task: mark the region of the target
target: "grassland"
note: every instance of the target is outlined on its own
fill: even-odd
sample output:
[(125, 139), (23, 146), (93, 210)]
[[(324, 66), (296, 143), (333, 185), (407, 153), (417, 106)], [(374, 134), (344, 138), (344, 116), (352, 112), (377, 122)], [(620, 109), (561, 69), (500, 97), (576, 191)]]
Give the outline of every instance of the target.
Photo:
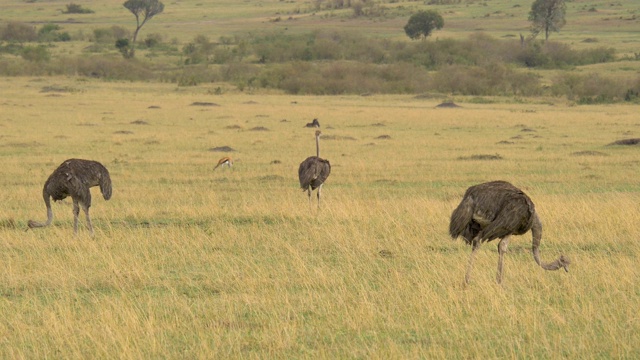
[[(542, 99), (527, 104), (479, 103), (473, 99), (456, 99), (462, 108), (435, 108), (440, 99), (419, 99), (411, 96), (325, 97), (232, 93), (216, 96), (208, 86), (180, 88), (167, 84), (120, 83), (70, 78), (2, 78), (1, 82), (0, 153), (2, 160), (0, 226), (0, 358), (606, 358), (637, 358), (640, 354), (640, 323), (638, 317), (639, 195), (637, 146), (606, 146), (615, 140), (639, 136), (638, 105), (578, 106)], [(570, 273), (543, 271), (531, 259), (529, 234), (513, 240), (508, 254), (503, 286), (494, 282), (497, 259), (494, 243), (481, 248), (470, 287), (461, 286), (470, 248), (448, 237), (448, 218), (468, 185), (492, 179), (506, 179), (523, 188), (534, 199), (545, 227), (541, 253), (548, 261), (563, 253), (573, 261)], [(70, 157), (97, 159), (109, 168), (114, 182), (114, 197), (106, 203), (94, 188), (92, 212), (96, 236), (92, 239), (83, 225), (74, 237), (70, 200), (54, 204), (55, 223), (49, 228), (25, 231), (28, 218), (42, 220), (46, 214), (40, 193), (45, 179), (58, 164)], [(334, 169), (323, 191), (323, 205), (319, 211), (297, 187), (297, 164), (314, 152), (313, 131), (302, 126), (316, 116), (323, 126), (322, 156), (330, 160)], [(218, 157), (233, 155), (235, 166), (211, 171)], [(498, 160), (475, 160), (479, 155), (497, 155)], [(213, 152), (219, 146), (230, 146), (235, 152)], [(218, 106), (193, 106), (193, 102), (209, 102)]]
[[(174, 39), (181, 43), (186, 43), (198, 35), (204, 35), (215, 41), (222, 36), (230, 37), (252, 33), (262, 33), (280, 30), (292, 33), (306, 33), (318, 29), (345, 29), (360, 32), (369, 36), (409, 40), (403, 30), (409, 16), (417, 10), (428, 8), (423, 1), (378, 1), (385, 10), (377, 16), (354, 17), (352, 8), (328, 9), (324, 5), (319, 8), (315, 5), (323, 1), (291, 0), (287, 1), (277, 0), (246, 1), (220, 0), (204, 2), (188, 1), (165, 2), (165, 11), (148, 22), (143, 28), (140, 36), (150, 33), (160, 33), (168, 40)], [(567, 3), (567, 23), (559, 33), (553, 33), (552, 38), (578, 48), (599, 45), (615, 46), (621, 55), (634, 55), (640, 41), (636, 36), (640, 9), (639, 5), (632, 2), (622, 2), (614, 3), (601, 0), (574, 0)], [(531, 0), (491, 0), (487, 1), (470, 1), (459, 4), (431, 6), (442, 14), (445, 19), (445, 28), (433, 34), (433, 38), (465, 38), (471, 33), (481, 31), (499, 38), (518, 37), (521, 33), (527, 36), (530, 24), (527, 20)], [(110, 27), (115, 25), (134, 30), (135, 18), (122, 5), (124, 1), (116, 0), (101, 1), (99, 4), (89, 0), (80, 0), (72, 2), (95, 12), (91, 14), (67, 14), (63, 12), (68, 1), (27, 2), (19, 0), (8, 0), (3, 3), (3, 11), (0, 21), (19, 21), (38, 25), (46, 23), (60, 24), (64, 30), (74, 35), (83, 34), (90, 35), (94, 29)]]

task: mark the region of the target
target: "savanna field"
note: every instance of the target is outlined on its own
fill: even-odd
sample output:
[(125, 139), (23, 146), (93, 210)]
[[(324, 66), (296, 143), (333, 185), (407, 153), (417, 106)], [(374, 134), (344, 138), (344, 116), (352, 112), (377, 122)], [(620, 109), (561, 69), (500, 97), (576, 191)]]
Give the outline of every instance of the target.
[[(212, 96), (204, 88), (183, 90), (171, 85), (115, 83), (58, 78), (2, 79), (3, 205), (0, 211), (2, 358), (145, 358), (312, 357), (316, 358), (587, 357), (635, 358), (638, 354), (638, 216), (637, 149), (632, 146), (606, 146), (612, 142), (638, 133), (638, 106), (567, 106), (563, 103), (499, 104), (460, 103), (460, 108), (437, 108), (437, 101), (406, 96), (305, 97), (243, 94)], [(495, 284), (496, 243), (481, 247), (469, 287), (462, 284), (470, 247), (448, 237), (448, 218), (469, 185), (496, 179), (508, 180), (525, 190), (534, 200), (543, 223), (542, 258), (551, 261), (561, 253), (573, 260), (569, 273), (544, 271), (532, 260), (530, 234), (514, 238), (507, 256), (503, 285)], [(43, 182), (64, 159), (71, 157), (98, 159), (110, 170), (115, 195), (106, 203), (94, 187), (92, 213), (96, 236), (91, 239), (82, 216), (78, 237), (73, 235), (70, 199), (53, 204), (54, 223), (50, 228), (26, 230), (27, 219), (43, 220), (46, 214), (41, 195)], [(315, 152), (313, 130), (303, 125), (316, 116), (322, 125), (321, 155), (331, 161), (333, 171), (324, 188), (320, 210), (297, 186), (297, 164)], [(234, 167), (212, 170), (217, 159), (228, 154), (235, 159)], [(228, 145), (234, 152), (211, 151)]]
[[(640, 137), (640, 106), (637, 101), (584, 105), (563, 96), (472, 96), (432, 93), (389, 95), (373, 93), (327, 96), (289, 94), (277, 89), (240, 88), (231, 83), (204, 82), (191, 86), (155, 81), (133, 82), (83, 76), (0, 76), (0, 344), (1, 359), (521, 359), (640, 359), (639, 277), (640, 195), (638, 146), (613, 143)], [(300, 33), (319, 27), (364, 27), (367, 36), (401, 38), (406, 13), (423, 2), (380, 2), (396, 10), (392, 19), (352, 20), (336, 11), (305, 12), (310, 5), (301, 1), (244, 1), (236, 7), (224, 1), (196, 3), (172, 2), (141, 33), (167, 33), (182, 42), (205, 30), (216, 36), (278, 27)], [(471, 247), (449, 236), (449, 218), (469, 186), (492, 180), (507, 180), (531, 196), (543, 225), (540, 257), (548, 263), (562, 254), (572, 260), (568, 271), (544, 271), (531, 256), (531, 232), (511, 238), (501, 285), (496, 282), (497, 240), (479, 247), (469, 285), (463, 284)], [(631, 60), (638, 40), (633, 33), (635, 7), (629, 4), (604, 6), (576, 0), (568, 3), (576, 20), (553, 38), (579, 48), (590, 46), (580, 40), (590, 35), (617, 48), (627, 60), (567, 69), (535, 69), (545, 83), (565, 71), (605, 74), (624, 79), (638, 77), (638, 59)], [(113, 184), (113, 197), (105, 202), (97, 186), (92, 189), (91, 215), (95, 236), (91, 236), (81, 211), (78, 234), (74, 236), (71, 198), (52, 203), (54, 219), (50, 227), (28, 229), (28, 220), (46, 220), (42, 186), (54, 169), (68, 158), (96, 159), (108, 168)], [(527, 31), (518, 21), (531, 5), (527, 2), (490, 1), (440, 7), (448, 24), (438, 36), (462, 38), (478, 27), (497, 37)], [(73, 21), (58, 11), (66, 2), (9, 2), (1, 19), (65, 22), (74, 37), (94, 26), (132, 26), (133, 16), (120, 10), (120, 2), (78, 2), (96, 13)], [(314, 128), (304, 127), (316, 117), (321, 124), (320, 155), (333, 166), (318, 207), (314, 191), (310, 202), (298, 183), (298, 164), (316, 152)], [(80, 54), (86, 43), (74, 41), (50, 47), (52, 53)], [(141, 49), (139, 57), (158, 67), (167, 58), (145, 56)], [(225, 155), (233, 158), (233, 167), (213, 167)], [(0, 52), (0, 64), (14, 64), (11, 56)], [(438, 106), (451, 100), (459, 106)]]

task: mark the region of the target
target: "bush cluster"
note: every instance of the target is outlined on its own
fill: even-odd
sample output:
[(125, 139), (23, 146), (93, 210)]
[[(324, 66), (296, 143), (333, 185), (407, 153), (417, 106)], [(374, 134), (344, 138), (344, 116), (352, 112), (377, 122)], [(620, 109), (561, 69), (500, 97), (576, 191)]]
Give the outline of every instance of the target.
[(623, 101), (637, 101), (640, 90), (640, 79), (615, 79), (602, 76), (596, 73), (588, 74), (565, 73), (557, 76), (553, 81), (551, 88), (553, 95), (560, 96), (565, 96), (569, 99), (581, 104), (607, 103)]
[[(31, 25), (13, 22), (0, 27), (0, 53), (10, 54), (14, 57), (0, 57), (0, 75), (20, 75), (75, 74), (110, 79), (171, 81), (183, 86), (219, 81), (234, 83), (239, 89), (256, 88), (279, 89), (291, 94), (425, 93), (432, 92), (478, 96), (533, 96), (546, 94), (566, 97), (579, 103), (639, 101), (640, 80), (617, 81), (603, 76), (566, 73), (553, 79), (551, 86), (543, 86), (533, 69), (570, 69), (576, 66), (613, 61), (616, 55), (612, 48), (596, 47), (584, 50), (575, 50), (563, 43), (534, 41), (522, 42), (515, 39), (501, 40), (477, 32), (462, 40), (445, 39), (432, 41), (394, 41), (386, 39), (372, 39), (355, 32), (320, 30), (302, 34), (290, 34), (284, 31), (221, 38), (214, 41), (200, 34), (179, 49), (174, 45), (164, 44), (161, 34), (150, 34), (136, 46), (146, 50), (149, 58), (161, 53), (167, 59), (179, 57), (177, 65), (167, 61), (151, 63), (119, 56), (132, 53), (128, 41), (131, 31), (118, 26), (94, 29), (91, 38), (92, 45), (85, 48), (86, 55), (62, 59), (52, 57), (49, 50), (55, 41), (72, 41), (71, 37), (58, 25), (46, 24), (38, 29)], [(346, 6), (353, 7), (354, 3), (331, 2), (332, 6)], [(324, 6), (329, 6), (329, 2), (318, 2)]]
[(62, 13), (69, 14), (90, 14), (95, 12), (91, 9), (85, 8), (81, 5), (73, 3), (71, 3), (66, 5), (66, 10)]

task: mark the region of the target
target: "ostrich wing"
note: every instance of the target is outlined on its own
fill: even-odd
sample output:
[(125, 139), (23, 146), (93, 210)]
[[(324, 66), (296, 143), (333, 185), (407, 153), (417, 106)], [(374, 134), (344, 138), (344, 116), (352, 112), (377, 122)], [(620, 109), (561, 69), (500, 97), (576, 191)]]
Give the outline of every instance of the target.
[(503, 238), (509, 235), (522, 235), (531, 229), (533, 222), (534, 207), (531, 201), (523, 194), (520, 196), (512, 197), (505, 201), (493, 220), (483, 229), (482, 240), (489, 241), (499, 238)]
[(313, 190), (320, 186), (328, 177), (331, 171), (331, 167), (329, 161), (320, 158), (315, 156), (311, 156), (304, 160), (300, 165), (298, 172), (299, 176), (300, 186), (302, 189), (307, 190), (311, 186)]
[(462, 235), (468, 243), (479, 234), (482, 241), (490, 241), (497, 238), (502, 238), (511, 234), (520, 235), (528, 231), (533, 223), (534, 205), (527, 195), (509, 183), (502, 181), (494, 181), (473, 186), (468, 188), (460, 204), (452, 213), (450, 227), (450, 235), (454, 238)]
[(324, 183), (329, 176), (331, 172), (331, 166), (328, 160), (323, 159), (319, 159), (320, 163), (321, 161), (320, 168), (320, 172), (318, 176), (314, 182), (312, 182), (312, 189), (314, 189), (318, 187)]
[(450, 236), (454, 239), (460, 236), (462, 236), (469, 241), (474, 237), (473, 234), (466, 234), (464, 233), (473, 220), (473, 200), (466, 195), (458, 206), (452, 213), (450, 221), (450, 226), (449, 230)]

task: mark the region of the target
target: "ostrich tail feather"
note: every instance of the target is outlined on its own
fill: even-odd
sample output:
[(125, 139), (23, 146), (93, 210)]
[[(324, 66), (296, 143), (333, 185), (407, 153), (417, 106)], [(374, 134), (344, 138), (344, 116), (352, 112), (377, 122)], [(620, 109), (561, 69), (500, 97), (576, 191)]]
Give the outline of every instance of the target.
[(451, 215), (449, 231), (450, 236), (455, 239), (462, 235), (471, 222), (473, 215), (473, 201), (470, 197), (465, 197)]
[(104, 199), (109, 200), (112, 196), (112, 183), (110, 177), (108, 173), (106, 173), (101, 175), (99, 186)]

